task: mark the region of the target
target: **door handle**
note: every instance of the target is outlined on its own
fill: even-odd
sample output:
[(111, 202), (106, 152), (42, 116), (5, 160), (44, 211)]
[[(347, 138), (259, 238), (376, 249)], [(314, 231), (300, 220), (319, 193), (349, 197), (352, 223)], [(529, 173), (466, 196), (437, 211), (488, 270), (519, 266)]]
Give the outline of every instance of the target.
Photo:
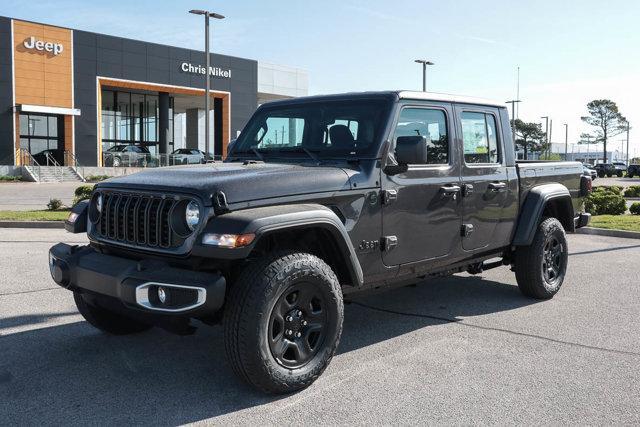
[(457, 194), (461, 191), (461, 187), (457, 185), (448, 185), (440, 188), (441, 193), (446, 197), (453, 197), (455, 198)]
[(506, 183), (502, 182), (493, 182), (488, 185), (488, 189), (493, 192), (502, 192), (506, 191), (507, 186)]

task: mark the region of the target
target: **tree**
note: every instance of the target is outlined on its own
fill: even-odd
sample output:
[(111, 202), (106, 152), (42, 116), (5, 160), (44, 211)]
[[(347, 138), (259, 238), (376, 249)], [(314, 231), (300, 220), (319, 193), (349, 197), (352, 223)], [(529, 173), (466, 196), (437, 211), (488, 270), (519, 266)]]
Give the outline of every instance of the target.
[(590, 125), (595, 127), (596, 140), (603, 143), (604, 153), (604, 163), (607, 163), (607, 145), (608, 139), (626, 131), (627, 127), (627, 120), (619, 111), (615, 102), (607, 99), (592, 100), (587, 105), (589, 116), (584, 116), (580, 118)]
[(542, 131), (541, 124), (535, 123), (527, 123), (517, 118), (514, 122), (512, 119), (512, 126), (515, 126), (516, 139), (515, 144), (523, 149), (524, 153), (524, 159), (526, 160), (528, 156), (528, 152), (538, 152), (545, 148), (546, 133)]

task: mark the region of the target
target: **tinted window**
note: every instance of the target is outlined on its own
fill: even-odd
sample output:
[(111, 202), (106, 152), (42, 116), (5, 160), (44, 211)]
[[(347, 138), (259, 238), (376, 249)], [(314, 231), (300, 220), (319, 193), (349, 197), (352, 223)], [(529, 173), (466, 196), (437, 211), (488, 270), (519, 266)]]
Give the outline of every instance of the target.
[(437, 109), (415, 108), (405, 108), (401, 112), (395, 132), (394, 138), (402, 136), (426, 136), (428, 140), (427, 164), (447, 164), (449, 161), (449, 148), (446, 116), (444, 111)]
[(497, 128), (495, 118), (492, 114), (479, 113), (473, 112), (463, 112), (461, 116), (465, 163), (500, 163), (500, 154), (498, 149)]

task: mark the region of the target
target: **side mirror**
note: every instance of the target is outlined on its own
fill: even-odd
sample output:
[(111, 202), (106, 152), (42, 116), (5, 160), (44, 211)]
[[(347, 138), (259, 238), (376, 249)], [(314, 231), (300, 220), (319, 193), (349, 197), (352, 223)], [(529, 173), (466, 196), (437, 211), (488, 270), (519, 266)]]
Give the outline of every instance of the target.
[(427, 164), (427, 152), (429, 139), (425, 136), (419, 136), (402, 136), (397, 138), (395, 152), (396, 161), (401, 165), (418, 164)]

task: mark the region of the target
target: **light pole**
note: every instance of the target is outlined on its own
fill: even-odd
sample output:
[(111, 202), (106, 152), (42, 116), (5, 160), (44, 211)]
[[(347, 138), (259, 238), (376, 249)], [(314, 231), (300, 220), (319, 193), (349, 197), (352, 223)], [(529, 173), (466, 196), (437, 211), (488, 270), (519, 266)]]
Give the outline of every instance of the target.
[(627, 149), (626, 158), (627, 168), (629, 165), (629, 141), (630, 125), (628, 121), (626, 122), (627, 126), (626, 134)]
[(568, 124), (566, 123), (564, 123), (565, 131), (565, 161), (567, 160), (568, 148)]
[(514, 147), (515, 147), (516, 134), (515, 129), (515, 106), (518, 102), (519, 103), (523, 101), (519, 100), (511, 100), (504, 102), (507, 104), (511, 104), (512, 110), (512, 136)]
[(427, 66), (436, 65), (432, 62), (427, 60), (421, 59), (416, 59), (415, 62), (421, 64), (422, 64), (423, 72), (423, 92), (426, 92), (426, 70)]
[[(206, 81), (205, 90), (205, 162), (209, 153), (210, 129), (210, 119), (209, 115), (210, 107), (210, 80), (211, 76), (210, 71), (211, 65), (210, 67), (209, 30), (209, 23), (210, 17), (217, 19), (224, 19), (224, 16), (213, 12), (202, 10), (190, 10), (189, 13), (197, 15), (205, 15), (205, 48), (206, 64), (205, 83)], [(212, 159), (215, 160), (215, 144), (212, 153)]]
[(549, 137), (548, 133), (549, 129), (549, 117), (547, 116), (542, 116), (541, 119), (545, 119), (545, 154), (548, 153), (549, 147)]

